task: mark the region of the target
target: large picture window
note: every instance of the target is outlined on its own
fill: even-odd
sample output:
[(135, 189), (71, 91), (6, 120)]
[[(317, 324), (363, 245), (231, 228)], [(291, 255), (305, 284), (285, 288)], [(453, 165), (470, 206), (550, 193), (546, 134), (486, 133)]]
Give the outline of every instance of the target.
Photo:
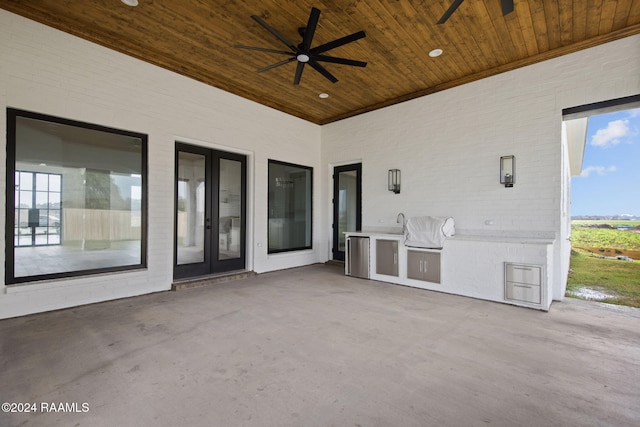
[(268, 253), (272, 253), (308, 249), (312, 248), (312, 168), (273, 160), (269, 160), (268, 169)]
[(12, 109), (7, 109), (7, 217), (6, 247), (7, 253), (6, 284), (146, 267), (146, 135)]

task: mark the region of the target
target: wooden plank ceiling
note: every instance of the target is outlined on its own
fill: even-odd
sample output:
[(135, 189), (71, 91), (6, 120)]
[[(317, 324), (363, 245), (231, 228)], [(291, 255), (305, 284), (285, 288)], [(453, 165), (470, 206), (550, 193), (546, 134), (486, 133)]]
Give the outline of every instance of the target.
[[(503, 17), (500, 0), (465, 0), (444, 25), (435, 24), (454, 0), (254, 0), (140, 0), (137, 7), (126, 6), (119, 0), (0, 0), (1, 8), (85, 39), (317, 124), (328, 123), (610, 41), (640, 33), (640, 0), (514, 0), (514, 11)], [(329, 63), (322, 64), (340, 81), (333, 83), (307, 65), (298, 86), (293, 85), (297, 61), (260, 73), (256, 70), (287, 58), (283, 55), (235, 48), (236, 44), (288, 51), (287, 46), (250, 17), (255, 14), (296, 45), (302, 41), (297, 28), (306, 26), (312, 6), (322, 11), (311, 47), (363, 30), (367, 37), (332, 50), (326, 54), (368, 62), (365, 68)], [(427, 53), (436, 47), (445, 51), (440, 57), (432, 58)], [(322, 92), (330, 96), (325, 99), (318, 97)]]

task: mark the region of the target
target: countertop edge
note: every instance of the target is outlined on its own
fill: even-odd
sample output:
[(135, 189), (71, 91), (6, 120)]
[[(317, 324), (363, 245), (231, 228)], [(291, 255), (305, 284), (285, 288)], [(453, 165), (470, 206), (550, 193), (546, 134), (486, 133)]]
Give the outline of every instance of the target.
[[(457, 235), (446, 238), (445, 242), (450, 241), (462, 242), (466, 241), (485, 242), (510, 243), (539, 244), (544, 245), (549, 245), (554, 244), (555, 239), (540, 237), (499, 236), (483, 235), (457, 234)], [(343, 232), (345, 236), (369, 237), (380, 238), (404, 239), (405, 235), (400, 233), (379, 231), (352, 231), (350, 232)]]

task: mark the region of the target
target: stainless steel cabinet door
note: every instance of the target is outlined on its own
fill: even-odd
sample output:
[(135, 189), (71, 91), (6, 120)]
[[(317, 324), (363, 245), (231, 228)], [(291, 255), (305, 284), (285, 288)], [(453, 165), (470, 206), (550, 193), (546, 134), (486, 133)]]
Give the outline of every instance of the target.
[(407, 277), (410, 279), (419, 280), (423, 280), (422, 264), (423, 260), (422, 252), (409, 250), (407, 253)]
[(426, 252), (422, 254), (424, 258), (423, 268), (424, 280), (430, 282), (436, 283), (440, 283), (441, 266), (440, 265), (440, 253), (430, 252)]
[(441, 270), (440, 261), (440, 253), (434, 252), (426, 252), (409, 250), (407, 253), (407, 278), (412, 279), (436, 283), (440, 283)]
[(386, 240), (378, 239), (376, 242), (376, 273), (391, 276), (398, 276), (398, 240)]

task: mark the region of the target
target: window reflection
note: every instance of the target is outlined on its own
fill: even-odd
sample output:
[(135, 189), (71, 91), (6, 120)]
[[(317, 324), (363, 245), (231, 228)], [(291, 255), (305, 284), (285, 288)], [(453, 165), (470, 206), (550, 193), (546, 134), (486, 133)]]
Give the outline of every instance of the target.
[(9, 109), (9, 143), (15, 147), (14, 168), (14, 219), (8, 226), (13, 228), (13, 277), (7, 278), (10, 283), (59, 276), (93, 270), (107, 270), (144, 265), (143, 233), (144, 228), (143, 159), (147, 136)]
[(306, 249), (312, 248), (312, 168), (277, 161), (269, 160), (269, 178), (268, 211), (269, 220), (268, 239), (268, 253)]

